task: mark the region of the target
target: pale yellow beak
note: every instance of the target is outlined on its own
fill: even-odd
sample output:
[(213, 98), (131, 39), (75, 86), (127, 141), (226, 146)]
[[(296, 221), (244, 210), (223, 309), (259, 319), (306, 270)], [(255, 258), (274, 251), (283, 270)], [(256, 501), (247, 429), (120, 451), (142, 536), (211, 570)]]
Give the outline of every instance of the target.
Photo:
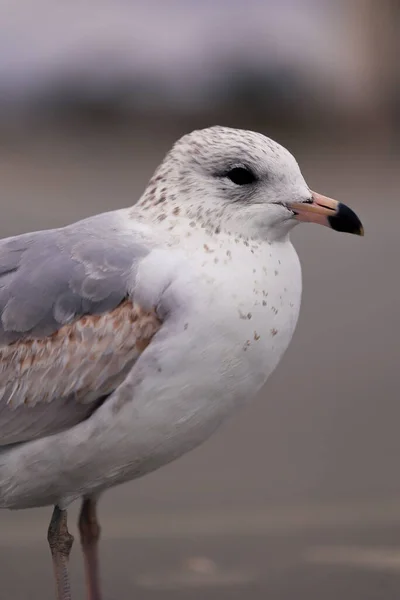
[(312, 195), (312, 202), (293, 202), (288, 205), (291, 210), (295, 213), (295, 218), (300, 221), (307, 222), (312, 222), (327, 226), (337, 231), (346, 232), (362, 236), (364, 235), (364, 230), (360, 220), (356, 214), (347, 206), (333, 199), (311, 191)]

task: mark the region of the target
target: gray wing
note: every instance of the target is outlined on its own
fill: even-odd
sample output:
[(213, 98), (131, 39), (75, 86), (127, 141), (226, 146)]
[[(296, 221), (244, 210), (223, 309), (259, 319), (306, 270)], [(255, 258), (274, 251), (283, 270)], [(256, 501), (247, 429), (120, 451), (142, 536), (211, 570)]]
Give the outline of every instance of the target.
[(128, 295), (128, 282), (132, 282), (136, 265), (149, 251), (144, 242), (132, 232), (122, 232), (118, 227), (113, 213), (106, 213), (62, 229), (31, 233), (0, 241), (0, 446), (52, 434), (72, 426), (91, 414), (101, 398), (112, 392), (123, 379), (145, 345), (160, 325), (156, 316), (143, 312)]

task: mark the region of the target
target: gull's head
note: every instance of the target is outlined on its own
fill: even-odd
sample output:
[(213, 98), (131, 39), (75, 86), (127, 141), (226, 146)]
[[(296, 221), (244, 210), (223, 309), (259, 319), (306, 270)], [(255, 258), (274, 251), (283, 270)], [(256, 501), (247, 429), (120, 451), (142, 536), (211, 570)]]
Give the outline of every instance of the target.
[(147, 194), (143, 197), (143, 201), (158, 206), (164, 216), (171, 211), (175, 215), (181, 214), (209, 229), (219, 230), (271, 240), (284, 238), (298, 221), (313, 221), (337, 230), (362, 235), (363, 231), (358, 217), (345, 205), (311, 191), (305, 181), (296, 160), (285, 148), (260, 133), (217, 126), (206, 129), (195, 131), (181, 138), (172, 148), (150, 182)]

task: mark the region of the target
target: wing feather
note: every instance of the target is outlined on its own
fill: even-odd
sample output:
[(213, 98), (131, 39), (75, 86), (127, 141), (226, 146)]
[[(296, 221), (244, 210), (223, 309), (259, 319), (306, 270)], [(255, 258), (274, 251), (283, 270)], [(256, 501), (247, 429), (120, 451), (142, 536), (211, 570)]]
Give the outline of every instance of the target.
[(116, 225), (114, 213), (107, 213), (62, 229), (27, 234), (0, 241), (0, 446), (52, 434), (75, 425), (89, 415), (102, 397), (110, 393), (121, 383), (141, 352), (161, 325), (155, 313), (146, 313), (134, 301), (129, 292), (138, 262), (150, 252), (138, 235), (122, 233)]

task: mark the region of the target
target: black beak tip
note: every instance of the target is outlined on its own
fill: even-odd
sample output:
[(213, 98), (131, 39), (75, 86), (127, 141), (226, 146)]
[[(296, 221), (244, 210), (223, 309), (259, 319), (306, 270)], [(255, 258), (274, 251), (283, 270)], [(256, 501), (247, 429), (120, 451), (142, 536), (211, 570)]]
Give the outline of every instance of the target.
[(362, 236), (364, 235), (364, 230), (361, 222), (357, 215), (347, 205), (340, 203), (339, 204), (337, 211), (333, 216), (328, 217), (328, 220), (331, 227), (333, 229), (340, 232), (344, 232)]

